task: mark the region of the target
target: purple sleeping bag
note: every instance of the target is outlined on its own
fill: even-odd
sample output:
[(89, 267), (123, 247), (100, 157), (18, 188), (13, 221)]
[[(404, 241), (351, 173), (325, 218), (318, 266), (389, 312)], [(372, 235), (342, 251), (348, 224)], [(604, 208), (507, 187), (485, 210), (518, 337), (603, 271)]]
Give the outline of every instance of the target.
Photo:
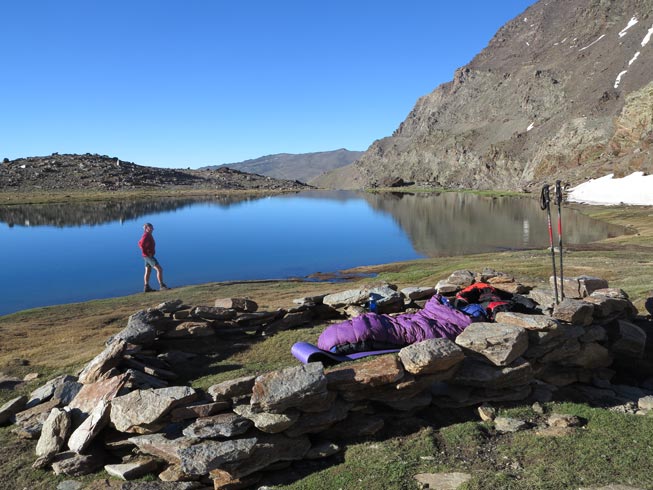
[(355, 318), (327, 327), (319, 337), (317, 345), (320, 349), (340, 354), (345, 354), (362, 350), (375, 350), (401, 347), (432, 338), (448, 338), (453, 340), (473, 321), (470, 317), (447, 304), (443, 304), (441, 295), (435, 295), (426, 304), (423, 309), (416, 313), (409, 313), (393, 317), (385, 314), (367, 313)]

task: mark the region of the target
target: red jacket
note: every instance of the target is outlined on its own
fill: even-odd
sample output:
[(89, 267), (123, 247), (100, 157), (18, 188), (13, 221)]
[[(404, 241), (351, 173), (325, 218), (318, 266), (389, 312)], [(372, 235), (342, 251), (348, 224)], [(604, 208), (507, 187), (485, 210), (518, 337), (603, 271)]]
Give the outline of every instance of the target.
[(154, 256), (155, 254), (155, 241), (151, 233), (145, 232), (142, 236), (138, 243), (139, 246), (142, 252), (143, 257)]

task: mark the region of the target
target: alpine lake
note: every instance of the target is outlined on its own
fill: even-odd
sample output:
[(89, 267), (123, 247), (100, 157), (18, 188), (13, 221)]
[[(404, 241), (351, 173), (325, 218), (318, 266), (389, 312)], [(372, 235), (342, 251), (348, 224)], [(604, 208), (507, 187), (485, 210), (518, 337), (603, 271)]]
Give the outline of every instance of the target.
[[(142, 291), (143, 261), (137, 244), (145, 222), (153, 223), (157, 250), (156, 256), (163, 268), (165, 282), (171, 287), (209, 282), (297, 278), (305, 280), (337, 279), (339, 272), (353, 267), (403, 261), (426, 257), (444, 257), (505, 250), (540, 249), (550, 246), (547, 216), (536, 199), (529, 197), (488, 197), (467, 193), (379, 193), (336, 191), (308, 191), (274, 196), (236, 196), (145, 199), (0, 206), (0, 315), (36, 307), (126, 295)], [(592, 219), (572, 209), (562, 206), (563, 245), (589, 243), (625, 233), (623, 228)], [(553, 229), (557, 230), (558, 208), (551, 206)], [(149, 284), (158, 289), (154, 272)], [(559, 242), (554, 232), (554, 246)]]

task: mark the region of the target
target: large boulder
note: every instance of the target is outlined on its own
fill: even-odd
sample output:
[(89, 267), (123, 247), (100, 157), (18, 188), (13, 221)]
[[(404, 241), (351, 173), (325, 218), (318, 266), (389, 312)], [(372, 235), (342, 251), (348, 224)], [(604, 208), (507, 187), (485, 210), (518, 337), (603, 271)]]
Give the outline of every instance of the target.
[(528, 335), (525, 329), (511, 325), (499, 323), (478, 322), (470, 324), (456, 339), (456, 344), (482, 355), (497, 366), (506, 366), (519, 357), (528, 349)]
[(453, 341), (445, 338), (439, 338), (428, 340), (407, 346), (400, 350), (398, 356), (407, 372), (414, 374), (429, 374), (447, 370), (463, 360), (464, 354), (461, 348), (456, 345)]
[(281, 412), (292, 407), (300, 407), (304, 404), (309, 403), (317, 397), (323, 398), (327, 391), (327, 381), (321, 363), (310, 363), (305, 365), (301, 365), (267, 373), (257, 377), (252, 390), (251, 404), (253, 408), (274, 412)]
[(150, 433), (156, 431), (163, 425), (162, 420), (167, 413), (177, 406), (187, 404), (197, 399), (199, 394), (192, 388), (183, 386), (176, 386), (166, 388), (142, 390), (136, 390), (125, 395), (114, 398), (112, 402), (110, 418), (111, 422), (116, 429), (122, 432), (139, 433)]

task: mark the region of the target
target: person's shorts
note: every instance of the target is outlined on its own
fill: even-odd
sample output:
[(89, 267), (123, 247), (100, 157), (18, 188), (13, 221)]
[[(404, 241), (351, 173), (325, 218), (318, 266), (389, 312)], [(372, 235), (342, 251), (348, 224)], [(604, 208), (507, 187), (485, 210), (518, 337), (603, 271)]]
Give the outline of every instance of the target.
[(160, 265), (155, 257), (143, 257), (145, 264), (148, 267), (154, 267)]

